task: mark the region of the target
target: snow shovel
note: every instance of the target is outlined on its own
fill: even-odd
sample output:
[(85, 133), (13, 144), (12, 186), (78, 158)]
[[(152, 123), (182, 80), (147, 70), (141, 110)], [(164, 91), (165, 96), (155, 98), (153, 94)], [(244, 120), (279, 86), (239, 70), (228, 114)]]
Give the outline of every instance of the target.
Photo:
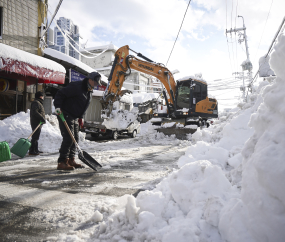
[(78, 151), (78, 156), (80, 160), (91, 168), (96, 171), (99, 171), (97, 170), (103, 166), (94, 159), (86, 152), (81, 150), (74, 137), (71, 131), (70, 130), (68, 125), (64, 117), (63, 113), (62, 112), (59, 116), (63, 122), (65, 126), (68, 131), (68, 132), (74, 143)]
[(6, 161), (11, 159), (11, 155), (9, 145), (6, 141), (2, 141), (4, 142), (0, 142), (0, 162)]
[(22, 158), (26, 155), (28, 151), (31, 146), (29, 139), (43, 123), (43, 122), (40, 121), (39, 125), (36, 128), (32, 133), (27, 139), (21, 138), (17, 141), (11, 149), (11, 152), (16, 155)]

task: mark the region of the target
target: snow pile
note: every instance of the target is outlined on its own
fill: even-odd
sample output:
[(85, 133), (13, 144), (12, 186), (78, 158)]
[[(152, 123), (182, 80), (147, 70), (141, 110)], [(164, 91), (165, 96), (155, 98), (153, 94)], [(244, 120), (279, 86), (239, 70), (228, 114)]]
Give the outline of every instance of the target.
[[(0, 141), (5, 141), (9, 143), (10, 149), (21, 137), (26, 139), (31, 135), (32, 131), (30, 123), (30, 110), (28, 110), (27, 113), (23, 112), (18, 113), (7, 118), (3, 120), (0, 120)], [(62, 139), (59, 128), (58, 123), (57, 117), (54, 115), (46, 115), (46, 124), (43, 125), (40, 136), (39, 143), (39, 150), (47, 153), (51, 153), (58, 152), (61, 145)], [(89, 146), (89, 141), (85, 141), (85, 133), (79, 132), (79, 143), (85, 146)], [(31, 137), (29, 140), (31, 141)]]
[(219, 167), (212, 165), (209, 161), (201, 160), (186, 165), (179, 170), (174, 172), (162, 181), (154, 190), (150, 191), (141, 192), (136, 199), (131, 196), (127, 196), (126, 202), (122, 209), (118, 208), (119, 211), (113, 214), (109, 219), (109, 223), (101, 223), (99, 230), (92, 236), (92, 241), (131, 241), (190, 241), (190, 237), (194, 241), (222, 241), (217, 228), (219, 221), (219, 213), (226, 201), (233, 197), (237, 196), (236, 189), (233, 188)]
[(138, 110), (137, 108), (133, 108), (131, 111), (123, 110), (112, 110), (110, 117), (106, 118), (106, 116), (102, 124), (106, 126), (107, 129), (115, 129), (122, 130), (127, 129), (130, 124), (136, 120), (137, 120), (138, 116)]
[(124, 94), (120, 99), (120, 102), (131, 104), (133, 104), (133, 102), (132, 95), (128, 93)]
[[(51, 60), (49, 60), (40, 56), (35, 55), (19, 49), (14, 48), (10, 46), (0, 43), (0, 57), (4, 58), (4, 59), (8, 60), (10, 59), (19, 61), (30, 64), (30, 65), (35, 66), (42, 68), (46, 68), (47, 69), (64, 73), (66, 73), (66, 72), (65, 68), (61, 65)], [(0, 65), (0, 67), (2, 62), (1, 60)]]
[(270, 56), (264, 57), (266, 56), (264, 56), (259, 59), (259, 75), (260, 77), (264, 77), (275, 76), (275, 74), (270, 67), (269, 62)]
[(198, 131), (192, 136), (193, 144), (178, 161), (179, 169), (170, 174), (151, 191), (140, 192), (137, 198), (130, 196), (124, 197), (125, 205), (113, 209), (114, 213), (101, 223), (92, 236), (90, 241), (214, 241), (284, 241), (285, 235), (285, 192), (283, 188), (285, 181), (285, 165), (283, 157), (285, 156), (285, 109), (283, 105), (285, 97), (285, 70), (283, 66), (285, 59), (285, 36), (281, 36), (272, 56), (270, 63), (277, 77), (274, 83), (263, 82), (249, 97), (248, 102), (239, 104), (237, 108), (221, 115), (221, 119), (208, 129)]
[(207, 81), (202, 78), (202, 74), (201, 76), (197, 75), (193, 76), (186, 76), (177, 80), (178, 81), (186, 81), (190, 79), (196, 80), (201, 82), (205, 82), (203, 83), (207, 84)]
[(158, 99), (159, 98), (159, 94), (157, 93), (133, 93), (135, 94), (131, 94), (133, 101), (133, 103), (143, 103), (150, 100), (154, 99)]
[(284, 241), (285, 235), (285, 191), (283, 186), (285, 182), (285, 165), (284, 161), (285, 153), (285, 110), (284, 106), (285, 96), (285, 71), (284, 67), (285, 57), (285, 36), (281, 35), (278, 39), (278, 43), (275, 47), (275, 51), (271, 54), (270, 65), (277, 77), (272, 85), (268, 85), (264, 90), (263, 95), (264, 102), (260, 105), (256, 113), (252, 115), (249, 125), (254, 128), (254, 133), (246, 143), (242, 151), (243, 159), (243, 174), (241, 199), (233, 200), (226, 207), (223, 212), (220, 226), (223, 237), (229, 241)]

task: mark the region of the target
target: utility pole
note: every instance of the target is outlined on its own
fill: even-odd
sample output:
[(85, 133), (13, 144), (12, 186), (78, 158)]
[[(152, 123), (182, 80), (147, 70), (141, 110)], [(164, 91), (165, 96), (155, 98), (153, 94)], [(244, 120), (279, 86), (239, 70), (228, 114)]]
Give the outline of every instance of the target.
[[(241, 44), (243, 41), (245, 42), (246, 52), (247, 59), (241, 64), (243, 72), (244, 71), (248, 70), (248, 79), (251, 80), (252, 78), (252, 64), (249, 57), (248, 43), (247, 41), (246, 28), (244, 22), (244, 18), (241, 16), (237, 16), (240, 17), (243, 19), (243, 27), (241, 28), (233, 28), (235, 29), (226, 30), (226, 34), (229, 33), (236, 32), (234, 33), (238, 32), (239, 38), (238, 42)], [(243, 87), (241, 87), (241, 89), (243, 92), (243, 98), (245, 102), (245, 92), (244, 77), (244, 73), (242, 72), (235, 72), (232, 74), (239, 75), (239, 76), (235, 77), (243, 80)], [(242, 30), (243, 32), (243, 33), (241, 32)]]
[(238, 75), (234, 78), (241, 79), (243, 80), (243, 86), (240, 86), (240, 91), (244, 92), (243, 93), (243, 96), (242, 97), (243, 101), (246, 101), (245, 94), (245, 89), (244, 76), (244, 72), (234, 72), (233, 75)]

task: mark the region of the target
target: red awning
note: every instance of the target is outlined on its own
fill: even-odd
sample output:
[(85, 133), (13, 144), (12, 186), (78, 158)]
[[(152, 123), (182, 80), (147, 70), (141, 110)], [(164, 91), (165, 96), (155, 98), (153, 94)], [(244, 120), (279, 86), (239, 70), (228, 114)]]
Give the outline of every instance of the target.
[(32, 54), (0, 43), (0, 76), (1, 72), (21, 75), (27, 78), (31, 77), (37, 79), (39, 83), (45, 83), (64, 84), (65, 80), (65, 69), (59, 64), (53, 61), (47, 59), (43, 57)]
[(38, 79), (38, 83), (47, 83), (64, 84), (65, 80), (65, 73), (60, 72), (56, 71), (50, 70), (46, 68), (34, 66), (30, 64), (26, 63), (16, 60), (4, 58), (0, 57), (2, 61), (3, 67), (2, 65), (1, 71), (4, 71), (19, 74), (25, 76), (33, 77)]

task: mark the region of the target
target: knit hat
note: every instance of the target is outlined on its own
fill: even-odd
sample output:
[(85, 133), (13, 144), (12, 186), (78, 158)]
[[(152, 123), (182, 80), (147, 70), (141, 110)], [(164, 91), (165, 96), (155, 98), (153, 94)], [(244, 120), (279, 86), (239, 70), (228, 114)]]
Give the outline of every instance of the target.
[(92, 80), (97, 82), (99, 86), (100, 85), (101, 86), (102, 85), (101, 82), (101, 75), (97, 72), (93, 72), (89, 73), (87, 77)]
[(42, 96), (44, 96), (44, 93), (40, 91), (39, 91), (35, 93), (35, 98), (39, 98), (38, 99)]

